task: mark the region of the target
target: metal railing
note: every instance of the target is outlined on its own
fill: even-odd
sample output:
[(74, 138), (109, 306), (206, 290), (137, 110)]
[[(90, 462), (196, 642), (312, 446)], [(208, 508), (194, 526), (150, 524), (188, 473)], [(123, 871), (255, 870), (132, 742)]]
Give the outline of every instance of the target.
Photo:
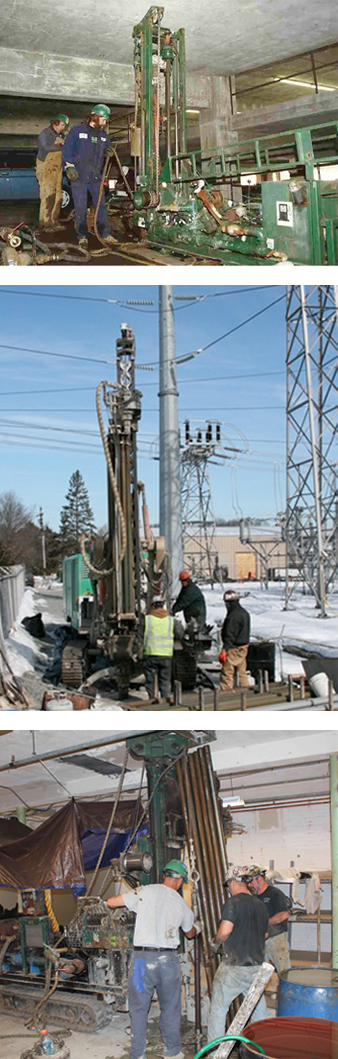
[(25, 586), (25, 567), (21, 565), (17, 565), (7, 568), (0, 568), (0, 633), (4, 639), (7, 637), (17, 617), (24, 592)]

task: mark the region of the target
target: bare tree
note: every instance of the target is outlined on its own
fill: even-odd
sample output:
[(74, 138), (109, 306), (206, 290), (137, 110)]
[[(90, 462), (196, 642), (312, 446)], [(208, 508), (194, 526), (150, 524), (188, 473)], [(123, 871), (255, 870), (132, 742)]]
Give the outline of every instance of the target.
[(30, 528), (32, 524), (31, 512), (24, 507), (13, 492), (5, 492), (0, 497), (0, 562), (1, 566), (9, 566), (19, 563), (25, 563), (25, 551), (28, 537), (31, 537)]

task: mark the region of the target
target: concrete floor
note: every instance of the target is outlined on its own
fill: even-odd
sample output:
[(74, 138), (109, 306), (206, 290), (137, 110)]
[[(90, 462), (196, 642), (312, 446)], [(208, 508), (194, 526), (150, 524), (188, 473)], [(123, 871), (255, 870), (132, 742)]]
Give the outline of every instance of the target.
[[(96, 1033), (86, 1033), (72, 1032), (70, 1036), (64, 1038), (65, 1043), (70, 1050), (70, 1059), (125, 1059), (129, 1056), (130, 1038), (127, 1032), (130, 1025), (129, 1014), (117, 1013), (112, 1016), (111, 1024), (105, 1027)], [(31, 1040), (20, 1035), (28, 1032), (22, 1019), (0, 1015), (0, 1042), (2, 1059), (20, 1059), (21, 1054), (33, 1046), (37, 1036), (30, 1033)], [(151, 1005), (151, 1014), (148, 1020), (148, 1036), (147, 1059), (162, 1059), (163, 1055), (162, 1039), (158, 1027), (159, 1008), (156, 1001)], [(193, 1029), (193, 1025), (182, 1018), (182, 1043), (186, 1059), (192, 1059), (198, 1050), (199, 1046), (195, 1045)], [(51, 1033), (56, 1032), (62, 1036), (62, 1031), (52, 1024), (47, 1027)], [(10, 1039), (6, 1039), (7, 1034), (15, 1035)], [(202, 1042), (202, 1047), (206, 1042), (206, 1036)]]

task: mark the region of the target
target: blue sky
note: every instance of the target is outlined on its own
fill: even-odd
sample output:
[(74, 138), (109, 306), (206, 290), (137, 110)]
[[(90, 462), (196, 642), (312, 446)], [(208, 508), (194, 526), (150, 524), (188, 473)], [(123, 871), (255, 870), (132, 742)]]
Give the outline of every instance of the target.
[[(153, 285), (96, 285), (0, 287), (1, 336), (0, 341), (0, 436), (2, 448), (0, 494), (10, 491), (30, 510), (35, 521), (41, 505), (46, 523), (57, 531), (70, 477), (78, 469), (84, 478), (98, 528), (107, 522), (105, 461), (98, 431), (95, 407), (95, 388), (101, 380), (115, 381), (115, 344), (123, 320), (133, 327), (136, 340), (136, 364), (153, 366), (153, 371), (136, 370), (137, 385), (143, 395), (139, 439), (138, 477), (145, 483), (151, 519), (158, 520), (159, 338), (159, 288)], [(209, 418), (221, 421), (224, 443), (241, 448), (241, 453), (218, 466), (209, 466), (215, 516), (227, 519), (242, 515), (265, 518), (273, 517), (285, 506), (286, 351), (285, 286), (173, 285), (177, 358), (212, 343), (211, 347), (177, 368), (180, 423), (189, 418), (192, 432), (205, 427)], [(215, 340), (260, 312), (257, 317), (220, 341)], [(153, 305), (126, 306), (127, 299), (153, 301)], [(179, 300), (191, 294), (200, 298), (196, 301)]]

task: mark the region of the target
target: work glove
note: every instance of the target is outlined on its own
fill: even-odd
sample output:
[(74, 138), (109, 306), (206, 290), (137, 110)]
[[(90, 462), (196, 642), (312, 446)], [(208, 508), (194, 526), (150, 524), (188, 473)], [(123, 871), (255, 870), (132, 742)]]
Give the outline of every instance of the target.
[(71, 181), (75, 180), (79, 178), (79, 174), (74, 165), (72, 164), (67, 164), (66, 169), (66, 174), (67, 178)]
[(219, 657), (219, 661), (221, 664), (225, 664), (227, 659), (227, 653), (224, 649), (220, 652)]
[(203, 925), (201, 921), (197, 919), (194, 923), (195, 930), (197, 935), (201, 933), (203, 929)]
[(221, 942), (217, 942), (215, 939), (212, 939), (211, 943), (210, 941), (210, 947), (211, 951), (213, 954), (217, 954), (219, 951), (219, 947), (220, 949)]

